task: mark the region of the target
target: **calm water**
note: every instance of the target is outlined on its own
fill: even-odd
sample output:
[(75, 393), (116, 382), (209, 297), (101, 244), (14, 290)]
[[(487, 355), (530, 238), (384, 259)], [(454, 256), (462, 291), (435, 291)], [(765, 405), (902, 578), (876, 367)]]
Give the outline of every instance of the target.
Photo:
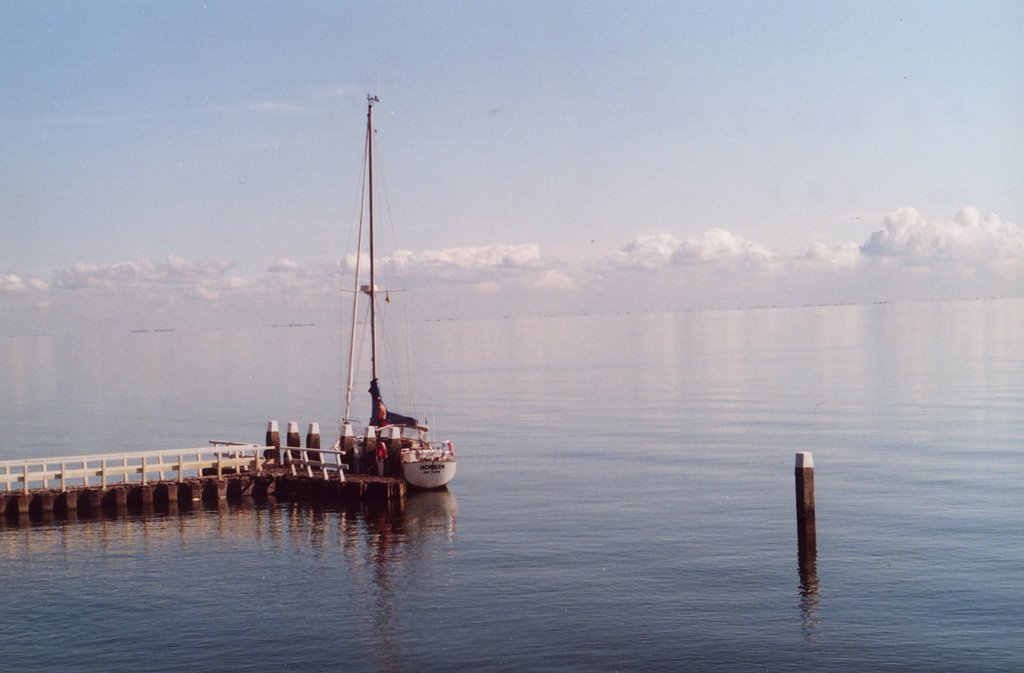
[[(1021, 588), (1024, 487), (1024, 300), (982, 301), (418, 324), (412, 373), (439, 435), (453, 438), (462, 460), (450, 492), (414, 495), (403, 512), (230, 504), (198, 512), (0, 525), (0, 669), (52, 671), (221, 670), (514, 671), (1024, 671), (1024, 592)], [(261, 441), (267, 419), (318, 421), (329, 435), (338, 415), (338, 340), (329, 317), (321, 327), (5, 339), (0, 349), (0, 458), (199, 446), (211, 439)], [(798, 564), (793, 501), (793, 454), (815, 452), (818, 521), (817, 564)], [(384, 392), (398, 411), (416, 411), (393, 385)]]

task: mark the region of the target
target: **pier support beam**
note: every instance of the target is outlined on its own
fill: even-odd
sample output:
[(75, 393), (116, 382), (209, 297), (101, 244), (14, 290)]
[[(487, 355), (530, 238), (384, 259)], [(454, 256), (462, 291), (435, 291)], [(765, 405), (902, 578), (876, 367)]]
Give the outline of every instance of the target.
[(160, 483), (155, 486), (154, 493), (154, 501), (159, 504), (168, 504), (172, 503), (177, 504), (179, 495), (179, 488), (177, 483)]
[(178, 484), (178, 502), (188, 504), (202, 501), (202, 483), (195, 481), (187, 481)]
[(127, 507), (128, 492), (126, 488), (118, 487), (109, 489), (102, 495), (102, 505), (105, 507), (121, 509)]
[(69, 517), (73, 513), (77, 512), (78, 494), (74, 491), (64, 491), (56, 495), (54, 506), (54, 510), (57, 514), (65, 517)]
[(205, 479), (202, 484), (202, 500), (209, 502), (216, 502), (227, 498), (228, 488), (228, 480), (222, 479)]

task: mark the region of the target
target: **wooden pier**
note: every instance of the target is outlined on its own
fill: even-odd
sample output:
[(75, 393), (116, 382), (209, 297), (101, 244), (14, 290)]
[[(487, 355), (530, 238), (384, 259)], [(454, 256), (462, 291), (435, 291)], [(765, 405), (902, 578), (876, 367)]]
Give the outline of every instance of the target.
[(39, 515), (66, 518), (80, 514), (91, 515), (133, 507), (141, 508), (166, 506), (172, 503), (189, 506), (198, 503), (245, 497), (319, 503), (349, 503), (367, 500), (391, 502), (404, 500), (407, 485), (400, 478), (347, 474), (342, 452), (320, 449), (318, 435), (312, 440), (307, 436), (307, 448), (220, 442), (211, 442), (211, 447), (174, 450), (91, 455), (38, 459), (0, 461), (0, 511), (7, 519)]

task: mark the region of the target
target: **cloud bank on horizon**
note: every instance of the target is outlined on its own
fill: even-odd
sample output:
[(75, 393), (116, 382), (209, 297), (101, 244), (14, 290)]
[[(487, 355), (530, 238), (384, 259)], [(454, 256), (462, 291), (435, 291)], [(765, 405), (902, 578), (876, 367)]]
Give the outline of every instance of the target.
[[(378, 263), (389, 287), (413, 290), (421, 318), (488, 317), (550, 313), (674, 310), (809, 302), (956, 299), (984, 294), (1019, 296), (1024, 288), (1024, 229), (992, 213), (984, 216), (971, 205), (948, 220), (931, 220), (909, 206), (892, 212), (861, 242), (830, 247), (817, 241), (801, 252), (778, 252), (728, 229), (715, 228), (684, 238), (665, 232), (639, 235), (594, 263), (580, 266), (544, 253), (538, 244), (496, 244), (425, 250), (395, 250)], [(139, 321), (139, 311), (169, 323), (201, 315), (204, 324), (216, 324), (219, 316), (252, 325), (261, 305), (301, 313), (330, 310), (329, 300), (351, 281), (356, 259), (300, 261), (286, 257), (272, 261), (261, 274), (243, 274), (232, 261), (191, 261), (172, 255), (159, 262), (143, 258), (126, 261), (77, 263), (46, 280), (7, 270), (0, 274), (0, 299), (8, 316), (17, 316), (12, 328), (38, 332), (60, 316), (102, 316), (115, 322)]]

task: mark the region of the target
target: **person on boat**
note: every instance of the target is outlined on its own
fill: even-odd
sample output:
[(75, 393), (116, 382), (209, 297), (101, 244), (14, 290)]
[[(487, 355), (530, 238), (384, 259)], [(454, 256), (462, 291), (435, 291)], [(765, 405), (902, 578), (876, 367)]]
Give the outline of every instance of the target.
[(389, 411), (383, 403), (377, 379), (373, 379), (368, 390), (372, 398), (372, 411), (370, 425), (380, 428), (390, 425), (416, 426), (417, 422), (415, 418)]
[(376, 457), (378, 476), (386, 476), (386, 471), (388, 456), (388, 450), (384, 440), (379, 440), (377, 444)]

